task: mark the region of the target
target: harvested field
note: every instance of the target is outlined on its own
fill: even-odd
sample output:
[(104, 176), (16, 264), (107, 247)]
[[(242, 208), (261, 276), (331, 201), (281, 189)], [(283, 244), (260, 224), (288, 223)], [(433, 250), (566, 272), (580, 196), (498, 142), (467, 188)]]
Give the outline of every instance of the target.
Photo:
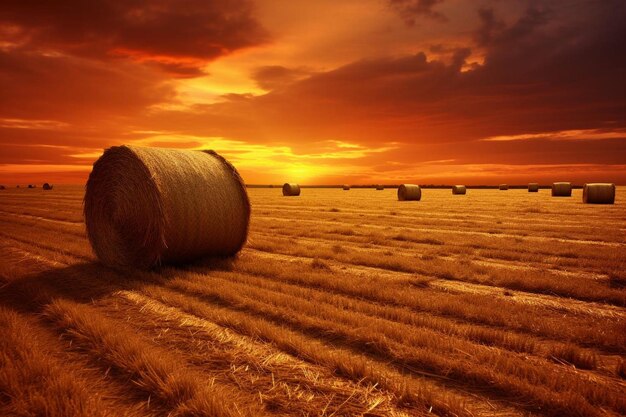
[(423, 189), (421, 201), (398, 202), (395, 189), (351, 189), (348, 199), (342, 189), (307, 189), (299, 198), (284, 198), (280, 189), (248, 188), (252, 209), (249, 242), (234, 260), (207, 260), (181, 267), (165, 267), (152, 271), (117, 271), (98, 264), (86, 237), (82, 212), (83, 187), (55, 185), (54, 192), (9, 188), (0, 194), (0, 415), (93, 416), (616, 416), (626, 413), (626, 188), (618, 186), (614, 205), (585, 205), (580, 188), (573, 190), (571, 199), (551, 198), (549, 190), (471, 190), (461, 199), (446, 189)]

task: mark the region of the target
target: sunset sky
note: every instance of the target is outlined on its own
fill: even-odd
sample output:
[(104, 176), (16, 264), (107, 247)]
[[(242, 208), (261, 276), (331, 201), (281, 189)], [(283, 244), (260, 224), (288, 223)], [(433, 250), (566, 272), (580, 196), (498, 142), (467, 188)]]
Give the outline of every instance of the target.
[(566, 181), (607, 181), (626, 184), (626, 3), (622, 0), (256, 0), (128, 0), (69, 0), (54, 2), (31, 0), (4, 0), (0, 6), (0, 184), (36, 182), (84, 183), (94, 160), (109, 146), (127, 144), (216, 150), (234, 163), (248, 184), (292, 182), (313, 184), (400, 182), (485, 184)]

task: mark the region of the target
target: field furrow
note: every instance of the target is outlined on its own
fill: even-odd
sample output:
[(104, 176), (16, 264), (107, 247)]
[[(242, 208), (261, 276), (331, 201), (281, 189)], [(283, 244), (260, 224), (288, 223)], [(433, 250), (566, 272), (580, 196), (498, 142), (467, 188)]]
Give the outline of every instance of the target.
[(467, 196), (452, 196), (449, 190), (424, 189), (422, 202), (397, 202), (394, 191), (305, 189), (299, 198), (283, 198), (277, 189), (250, 189), (252, 216), (247, 246), (232, 259), (208, 259), (184, 266), (165, 266), (150, 271), (110, 269), (98, 263), (86, 237), (82, 211), (82, 187), (57, 187), (52, 191), (8, 189), (0, 197), (0, 414), (66, 416), (371, 416), (614, 416), (626, 414), (626, 214), (622, 203), (626, 190), (619, 188), (617, 203), (610, 207), (581, 205), (579, 189), (571, 199), (552, 199), (547, 192), (469, 190)]

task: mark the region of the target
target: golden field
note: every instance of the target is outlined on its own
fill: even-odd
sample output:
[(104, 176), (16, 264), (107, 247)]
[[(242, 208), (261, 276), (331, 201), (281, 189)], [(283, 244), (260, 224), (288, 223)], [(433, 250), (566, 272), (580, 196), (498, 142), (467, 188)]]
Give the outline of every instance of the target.
[(52, 191), (9, 189), (0, 192), (0, 415), (5, 416), (453, 416), (585, 416), (626, 414), (626, 188), (618, 187), (615, 205), (583, 205), (579, 188), (571, 198), (552, 198), (549, 190), (468, 190), (468, 195), (453, 195), (449, 189), (422, 189), (422, 202), (397, 202), (396, 189), (303, 189), (300, 197), (282, 197), (280, 189), (249, 188), (252, 210), (249, 242), (235, 260), (207, 260), (196, 264), (150, 271), (117, 271), (98, 265), (85, 236), (82, 212), (83, 187), (56, 187)]

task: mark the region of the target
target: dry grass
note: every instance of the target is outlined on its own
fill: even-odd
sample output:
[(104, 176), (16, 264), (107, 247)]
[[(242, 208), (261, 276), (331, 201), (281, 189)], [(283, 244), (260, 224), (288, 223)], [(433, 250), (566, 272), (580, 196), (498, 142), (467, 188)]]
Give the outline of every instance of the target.
[(398, 203), (393, 190), (352, 189), (348, 200), (341, 189), (309, 190), (298, 198), (284, 199), (278, 189), (250, 189), (253, 210), (248, 247), (236, 258), (147, 272), (114, 272), (95, 263), (82, 226), (81, 188), (58, 187), (51, 193), (34, 193), (25, 189), (5, 189), (0, 200), (0, 415), (101, 416), (223, 415), (328, 416), (421, 416), (626, 415), (623, 387), (626, 371), (626, 293), (624, 282), (626, 215), (622, 206), (624, 190), (618, 187), (616, 205), (582, 205), (578, 189), (572, 199), (552, 199), (548, 192), (473, 190), (461, 199), (446, 190), (426, 189), (419, 205)]
[(202, 302), (194, 298), (157, 287), (148, 287), (143, 290), (147, 295), (167, 304), (176, 306), (186, 312), (206, 319), (249, 336), (271, 343), (285, 352), (326, 367), (337, 374), (355, 381), (372, 383), (395, 394), (398, 405), (408, 405), (417, 410), (434, 410), (443, 415), (467, 415), (461, 399), (451, 393), (443, 394), (431, 383), (407, 377), (382, 362), (378, 362), (352, 352), (348, 349), (337, 348), (320, 340), (282, 326), (267, 319), (248, 315), (236, 309), (229, 309), (219, 304)]
[(58, 300), (46, 307), (45, 316), (62, 330), (65, 335), (73, 340), (75, 347), (86, 350), (107, 364), (113, 369), (128, 376), (133, 383), (157, 402), (161, 402), (164, 407), (171, 410), (171, 415), (180, 416), (190, 415), (199, 416), (221, 416), (228, 417), (240, 415), (256, 416), (262, 412), (252, 404), (236, 404), (236, 394), (225, 388), (218, 386), (211, 381), (202, 378), (177, 360), (175, 356), (150, 345), (126, 328), (103, 317), (94, 308), (68, 301)]
[(581, 350), (577, 346), (569, 344), (571, 345), (555, 345), (551, 347), (549, 354), (550, 358), (558, 362), (564, 362), (568, 364), (571, 364), (581, 369), (595, 369), (597, 366), (597, 356), (592, 352)]
[[(602, 401), (621, 410), (626, 410), (626, 404), (618, 392), (610, 394), (606, 387), (586, 386), (572, 374), (567, 378), (554, 379), (554, 372), (546, 363), (541, 372), (536, 366), (512, 355), (501, 352), (495, 357), (491, 349), (485, 348), (420, 327), (408, 326), (372, 315), (361, 314), (351, 311), (303, 298), (287, 298), (276, 292), (264, 290), (258, 285), (247, 286), (245, 290), (225, 281), (219, 282), (214, 275), (209, 287), (201, 277), (172, 281), (171, 286), (185, 292), (190, 292), (241, 310), (265, 317), (277, 323), (289, 324), (293, 328), (322, 339), (325, 334), (332, 334), (332, 341), (348, 348), (355, 348), (385, 360), (390, 360), (408, 369), (420, 369), (426, 372), (470, 382), (475, 386), (496, 389), (500, 396), (521, 396), (561, 413), (571, 414), (576, 410), (592, 411), (593, 407), (585, 400), (596, 400), (602, 392)], [(467, 352), (471, 352), (471, 361), (467, 357)]]
[(115, 415), (104, 408), (100, 396), (90, 393), (79, 378), (66, 370), (61, 362), (45, 351), (45, 347), (38, 341), (38, 337), (27, 320), (21, 317), (15, 312), (0, 306), (0, 328), (2, 332), (0, 339), (0, 414), (6, 416), (12, 415), (19, 416), (77, 417), (108, 416)]
[(626, 379), (626, 360), (622, 359), (621, 358), (618, 362), (618, 363), (616, 366), (616, 374), (620, 377), (624, 379)]
[[(316, 257), (322, 259), (332, 259), (351, 264), (387, 269), (399, 272), (414, 273), (433, 276), (442, 279), (458, 281), (525, 291), (540, 294), (556, 295), (588, 301), (605, 302), (620, 306), (626, 306), (626, 292), (613, 288), (605, 282), (591, 280), (583, 276), (572, 276), (566, 282), (561, 275), (553, 270), (538, 269), (532, 270), (521, 268), (488, 268), (483, 265), (471, 263), (467, 264), (452, 262), (448, 258), (420, 259), (408, 251), (392, 251), (382, 246), (378, 252), (372, 245), (380, 245), (385, 242), (383, 237), (374, 237), (367, 240), (370, 247), (365, 250), (358, 247), (346, 254), (335, 253), (328, 250), (328, 243), (321, 243), (294, 246), (287, 243), (283, 246), (278, 238), (269, 238), (266, 245), (264, 239), (258, 238), (251, 242), (251, 247), (266, 251), (306, 257)], [(439, 246), (437, 240), (421, 239), (420, 244)], [(573, 258), (567, 252), (563, 258)]]
[(626, 272), (622, 269), (620, 270), (615, 270), (608, 272), (608, 278), (610, 287), (615, 288), (621, 289), (626, 288)]
[[(390, 403), (394, 400), (390, 395), (382, 393), (371, 384), (354, 383), (336, 378), (327, 368), (310, 364), (258, 340), (237, 333), (206, 319), (186, 313), (181, 310), (135, 292), (121, 291), (120, 295), (135, 303), (136, 307), (126, 305), (124, 311), (137, 318), (132, 323), (136, 331), (152, 334), (164, 345), (179, 352), (179, 356), (191, 364), (203, 367), (210, 363), (211, 373), (217, 380), (227, 384), (234, 379), (238, 385), (258, 392), (258, 396), (266, 407), (279, 414), (293, 416), (318, 414), (320, 410), (327, 410), (329, 415), (333, 413), (347, 415), (358, 414), (365, 409), (376, 415), (398, 415), (398, 410)], [(109, 307), (106, 311), (111, 315), (118, 314)], [(167, 332), (167, 337), (163, 337), (163, 332)]]
[(331, 272), (332, 270), (330, 266), (328, 264), (321, 260), (317, 258), (315, 258), (311, 263), (311, 267), (316, 270)]

